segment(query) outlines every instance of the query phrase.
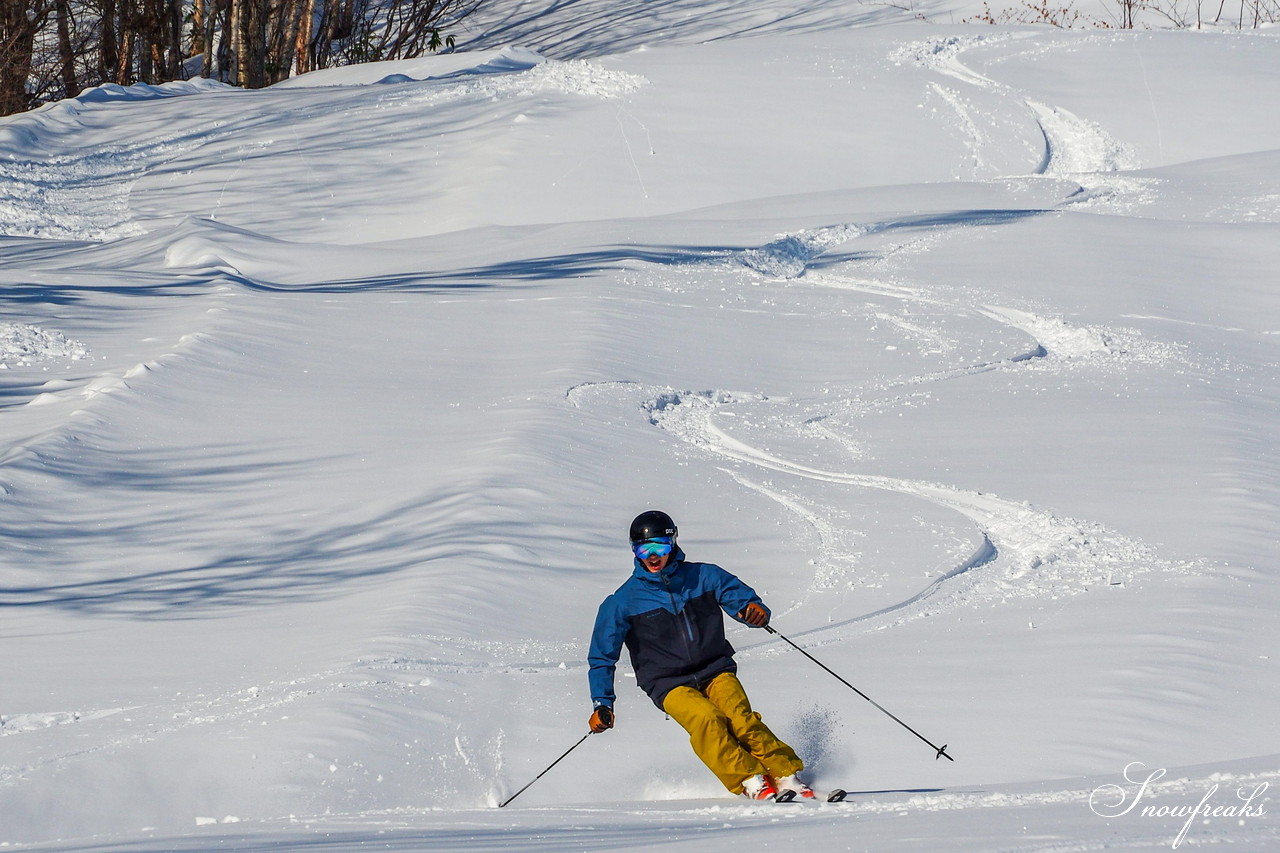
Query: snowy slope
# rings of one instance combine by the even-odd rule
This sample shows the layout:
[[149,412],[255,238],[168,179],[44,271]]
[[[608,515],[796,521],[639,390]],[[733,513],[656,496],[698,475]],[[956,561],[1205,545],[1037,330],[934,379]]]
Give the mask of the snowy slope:
[[[1277,370],[1280,161],[1280,60],[1275,33],[1080,32],[950,25],[972,10],[929,8],[926,22],[889,7],[760,3],[510,4],[477,19],[460,54],[318,73],[254,93],[203,82],[100,90],[0,123],[0,540],[4,651],[0,680],[0,844],[49,850],[361,849],[732,849],[803,844],[819,850],[1151,850],[1173,844],[1197,803],[1254,811],[1195,817],[1184,838],[1265,851],[1280,834],[1265,806],[1280,769],[1274,734],[1280,419]],[[782,811],[733,800],[689,753],[683,734],[621,676],[617,730],[591,739],[507,809],[495,808],[585,733],[585,647],[597,604],[630,570],[622,533],[633,514],[656,505],[675,515],[690,556],[722,563],[763,593],[781,630],[956,757],[952,764],[771,636],[732,628],[744,680],[760,712],[805,755],[817,785],[860,791],[849,804]]]

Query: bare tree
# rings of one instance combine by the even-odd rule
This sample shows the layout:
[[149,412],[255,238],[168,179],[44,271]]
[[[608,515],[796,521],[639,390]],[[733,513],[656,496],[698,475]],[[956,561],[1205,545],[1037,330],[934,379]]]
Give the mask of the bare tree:
[[63,91],[71,95],[78,94],[80,90],[77,74],[77,51],[72,39],[72,32],[74,25],[70,3],[66,0],[55,0],[54,6],[55,12],[59,60],[61,65],[60,74]]
[[412,58],[453,45],[453,37],[442,34],[443,26],[460,20],[473,12],[478,5],[477,0],[324,0],[321,25],[312,44],[311,57],[313,68],[377,61]]
[[31,95],[28,90],[28,83],[32,73],[36,38],[54,12],[53,0],[37,0],[25,2],[18,0],[0,0],[0,113],[5,115],[26,110],[33,106]]
[[442,31],[472,12],[479,0],[0,0],[0,115],[23,111],[43,102],[76,95],[83,87],[103,84],[163,83],[185,77],[192,59],[191,71],[245,87],[263,87],[308,70],[375,60],[410,58],[454,44]]
[[[1046,24],[1059,27],[1086,27],[1132,29],[1139,26],[1137,19],[1139,14],[1164,18],[1178,28],[1201,28],[1203,21],[1203,0],[1116,0],[1118,14],[1110,12],[1103,18],[1083,14],[1073,8],[1074,0],[1019,0],[1018,5],[995,11],[985,1],[983,13],[964,18],[965,22],[997,24]],[[1280,0],[1240,0],[1236,24],[1239,29],[1256,28],[1280,21]],[[1226,0],[1218,0],[1219,4],[1213,24],[1229,23],[1233,13],[1227,10]]]

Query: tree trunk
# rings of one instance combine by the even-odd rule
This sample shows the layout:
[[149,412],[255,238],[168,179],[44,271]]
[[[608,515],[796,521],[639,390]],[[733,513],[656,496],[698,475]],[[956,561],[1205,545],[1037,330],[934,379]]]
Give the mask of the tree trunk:
[[210,11],[205,0],[195,0],[192,4],[192,39],[190,51],[185,55],[192,57],[204,54],[206,41],[205,30],[205,23]]
[[167,14],[167,76],[169,80],[176,80],[184,78],[183,66],[184,52],[182,44],[182,30],[183,16],[181,0],[169,0]]
[[31,97],[27,90],[27,82],[31,72],[35,35],[46,21],[52,9],[52,5],[41,3],[29,12],[29,3],[16,0],[0,0],[0,115],[8,115],[27,110],[32,106]]
[[269,64],[269,83],[279,82],[288,78],[294,63],[297,40],[304,4],[301,0],[282,0],[276,8],[271,28]]
[[99,82],[105,82],[112,79],[115,74],[119,63],[118,50],[118,31],[117,26],[118,6],[115,0],[101,0],[101,30],[99,40],[97,78]]
[[301,74],[313,70],[309,50],[315,10],[315,0],[303,0],[299,26],[295,33],[295,67],[296,73]]
[[213,78],[213,37],[214,27],[217,17],[217,5],[215,0],[196,0],[198,6],[204,10],[204,15],[201,21],[202,26],[201,33],[202,71],[202,77]]
[[238,86],[243,86],[242,56],[243,52],[243,16],[245,0],[230,0],[229,30],[230,36],[228,77],[228,82]]
[[61,79],[64,97],[73,97],[79,94],[80,90],[76,72],[76,58],[71,39],[71,13],[68,0],[55,0],[55,10],[57,30]]
[[136,0],[122,0],[119,4],[119,23],[118,50],[115,57],[116,65],[109,79],[120,85],[130,85],[133,81],[133,56],[137,39],[136,26],[137,15]]

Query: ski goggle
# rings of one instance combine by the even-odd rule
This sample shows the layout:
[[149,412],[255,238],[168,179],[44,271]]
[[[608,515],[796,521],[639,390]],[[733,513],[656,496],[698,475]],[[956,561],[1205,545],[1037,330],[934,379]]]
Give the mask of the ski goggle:
[[653,557],[660,557],[669,555],[675,548],[674,537],[657,537],[632,544],[632,548],[637,559],[643,561]]

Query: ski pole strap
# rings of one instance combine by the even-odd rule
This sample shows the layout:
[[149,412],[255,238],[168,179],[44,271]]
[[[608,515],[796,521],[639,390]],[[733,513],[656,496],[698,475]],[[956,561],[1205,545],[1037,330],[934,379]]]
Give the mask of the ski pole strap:
[[771,634],[775,635],[809,659],[850,689],[869,702],[876,708],[902,726],[936,751],[935,760],[944,757],[954,762],[954,758],[946,752],[947,745],[937,746],[860,690],[780,632],[768,625],[764,625],[764,629]]

